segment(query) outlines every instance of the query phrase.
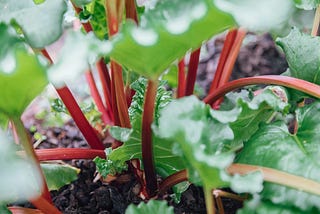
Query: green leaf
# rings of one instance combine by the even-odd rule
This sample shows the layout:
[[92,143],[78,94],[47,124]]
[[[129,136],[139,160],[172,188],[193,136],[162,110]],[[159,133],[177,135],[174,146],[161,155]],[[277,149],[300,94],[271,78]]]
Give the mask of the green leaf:
[[127,209],[126,210],[125,214],[144,214],[148,213],[161,214],[173,214],[174,212],[174,211],[173,207],[170,207],[168,206],[166,201],[163,201],[149,200],[149,202],[147,203],[142,202],[137,206],[133,204],[129,205]]
[[[320,182],[320,167],[318,159],[320,148],[318,141],[320,137],[320,126],[316,119],[320,117],[320,103],[316,102],[308,106],[297,110],[298,130],[295,135],[290,134],[284,122],[280,121],[270,124],[261,126],[261,127],[244,146],[237,159],[237,162],[268,167],[273,168]],[[319,203],[320,196],[313,195],[302,191],[270,183],[266,183],[262,195],[263,199],[267,199],[276,204],[295,206],[304,211],[309,211],[313,207],[319,211],[320,207]]]
[[[230,145],[225,145],[228,149],[237,150],[242,147],[243,143],[249,139],[258,129],[261,122],[266,122],[271,119],[275,112],[279,112],[288,113],[290,106],[288,103],[287,91],[283,88],[278,86],[269,86],[263,90],[260,94],[256,96],[251,100],[247,97],[235,98],[236,104],[236,108],[238,108],[240,112],[238,116],[236,121],[230,123],[230,126],[233,131],[235,136],[233,140]],[[218,110],[215,114],[221,114]]]
[[65,43],[58,57],[57,62],[49,68],[48,73],[49,81],[59,88],[64,86],[66,81],[71,81],[75,79],[78,75],[84,72],[98,59],[103,55],[108,54],[112,48],[110,42],[106,41],[102,42],[91,33],[85,35],[84,33],[71,31],[67,36]]
[[320,39],[317,37],[313,37],[307,34],[300,32],[297,28],[293,28],[289,35],[284,38],[277,38],[276,42],[284,51],[289,65],[290,71],[291,76],[311,82],[316,84],[320,84],[320,74],[319,76],[320,70]]
[[187,0],[183,1],[177,0],[164,0],[159,2],[154,10],[147,11],[142,15],[140,25],[138,27],[132,22],[128,22],[123,26],[121,31],[111,40],[115,47],[110,56],[121,64],[138,73],[144,75],[149,78],[157,79],[162,72],[169,67],[171,63],[185,55],[187,51],[200,47],[202,42],[233,25],[233,20],[229,15],[218,10],[214,5],[212,0]]
[[61,187],[70,183],[78,178],[77,174],[81,171],[79,169],[66,164],[45,163],[41,163],[41,167],[44,173],[49,190],[57,190],[61,188]]
[[32,47],[37,48],[42,48],[45,46],[50,44],[59,38],[62,32],[62,27],[63,15],[67,8],[66,4],[64,0],[55,0],[53,1],[47,0],[40,4],[37,4],[32,0],[14,1],[8,0],[2,0],[0,3],[1,12],[0,17],[0,21],[8,23],[9,24],[13,19],[21,27],[26,38],[28,42]]
[[111,148],[106,148],[105,151],[106,155],[106,159],[103,159],[99,157],[96,157],[93,161],[95,162],[97,170],[101,175],[101,176],[105,178],[108,175],[114,175],[128,169],[126,168],[128,168],[126,163],[122,161],[116,160],[117,161],[113,161],[109,159],[109,155],[111,154],[112,150]]
[[294,0],[296,7],[306,10],[311,10],[319,6],[320,2],[320,0]]
[[250,181],[252,189],[248,188],[240,189],[236,189],[239,191],[248,191],[256,192],[261,190],[262,175],[259,173],[249,175],[232,177],[227,174],[225,170],[233,161],[234,157],[234,153],[228,151],[223,152],[223,145],[233,140],[234,136],[233,132],[229,125],[230,122],[234,122],[237,118],[239,111],[230,111],[226,112],[220,111],[218,112],[211,109],[209,105],[205,105],[204,103],[193,96],[191,96],[170,102],[163,110],[159,119],[159,126],[157,131],[158,135],[164,138],[176,143],[175,153],[183,157],[186,162],[188,170],[189,178],[193,183],[198,174],[205,188],[211,188],[210,189],[229,186],[233,187],[232,182],[236,187],[240,183],[246,183]]
[[0,24],[0,46],[7,49],[1,51],[0,60],[0,85],[6,90],[0,90],[0,112],[8,117],[19,116],[23,113],[24,110],[29,104],[44,88],[47,84],[47,80],[45,72],[46,65],[35,55],[30,53],[24,45],[24,44],[17,42],[16,37],[12,34],[10,29],[5,24]]
[[281,33],[282,29],[287,26],[287,22],[293,13],[295,8],[292,0],[270,0],[266,1],[246,0],[239,1],[231,0],[215,0],[217,7],[224,11],[228,12],[233,15],[233,16],[239,25],[242,26],[251,31],[271,31]]
[[4,203],[5,204],[0,203],[0,213],[5,214],[12,214],[12,212],[8,209],[6,204]]
[[2,114],[1,113],[0,111],[0,129],[6,130],[8,126],[9,120],[9,119],[6,115]]
[[3,202],[7,203],[12,202],[19,200],[27,200],[33,198],[38,197],[42,184],[40,175],[37,170],[34,163],[30,160],[26,158],[21,157],[16,154],[17,148],[14,147],[15,144],[8,138],[2,130],[0,130],[0,167],[1,171],[0,182],[0,204]]
[[77,7],[81,7],[90,3],[91,2],[93,1],[91,0],[72,0],[72,1]]
[[289,206],[282,206],[276,205],[269,201],[261,201],[259,197],[255,195],[253,199],[249,201],[246,201],[243,208],[237,211],[237,214],[267,214],[265,213],[272,214],[297,214],[304,213],[300,210]]
[[[91,3],[85,6],[83,11],[79,14],[80,18],[86,18],[87,20],[82,20],[84,21],[90,21],[90,23],[93,29],[93,31],[98,38],[102,40],[108,38],[108,30],[107,25],[108,27],[106,16],[106,11],[105,4],[106,6],[105,0],[93,0]],[[89,18],[89,20],[88,20],[88,16]]]

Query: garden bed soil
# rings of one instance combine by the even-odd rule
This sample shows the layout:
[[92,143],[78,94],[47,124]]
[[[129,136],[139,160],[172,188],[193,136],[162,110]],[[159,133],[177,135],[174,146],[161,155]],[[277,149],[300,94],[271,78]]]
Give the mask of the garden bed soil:
[[[129,171],[110,183],[106,184],[99,180],[95,182],[94,179],[96,175],[95,168],[95,164],[90,160],[74,160],[69,163],[81,169],[78,179],[70,184],[63,187],[58,191],[51,192],[55,206],[64,213],[71,214],[93,214],[124,213],[127,206],[131,203],[137,204],[143,200],[139,196],[140,185],[133,174]],[[251,76],[270,74],[279,74],[285,71],[287,67],[284,57],[276,48],[270,35],[266,34],[259,36],[251,35],[251,41],[242,47],[232,75],[232,79]],[[43,128],[41,120],[37,120],[31,113],[24,116],[25,125],[28,129],[32,126],[36,126],[36,131],[47,137],[37,148],[88,148],[88,147],[81,134],[72,121],[67,122],[62,128],[57,127]],[[223,37],[219,37],[208,42],[207,47],[207,55],[200,61],[198,73],[197,83],[206,92],[210,86],[213,76],[223,44]],[[201,188],[191,185],[187,191],[182,195],[180,203],[176,204],[170,196],[170,192],[161,198],[167,200],[169,204],[174,206],[175,213],[206,213],[203,193]],[[227,214],[235,213],[242,205],[239,201],[223,198],[224,209]]]

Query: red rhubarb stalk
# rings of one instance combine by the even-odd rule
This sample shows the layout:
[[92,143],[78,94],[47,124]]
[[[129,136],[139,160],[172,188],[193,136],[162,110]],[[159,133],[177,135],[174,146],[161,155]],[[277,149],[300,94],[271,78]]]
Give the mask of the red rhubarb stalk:
[[30,200],[30,201],[35,207],[43,212],[43,213],[48,214],[61,214],[61,212],[54,206],[48,202],[45,198],[41,197],[38,197],[40,198]]
[[85,73],[86,79],[89,85],[90,91],[94,101],[98,109],[102,114],[101,116],[104,123],[110,125],[112,124],[112,121],[107,112],[106,108],[103,103],[95,82],[92,72],[90,70]]
[[185,92],[186,80],[185,68],[184,57],[183,59],[179,61],[178,66],[178,81],[177,94],[177,98],[180,98],[184,96]]
[[141,135],[142,143],[142,160],[144,167],[146,183],[147,191],[149,197],[153,197],[155,195],[158,188],[155,169],[154,160],[152,141],[152,134],[151,125],[153,121],[154,115],[155,100],[156,98],[158,81],[154,80],[148,80],[148,83],[145,95],[144,109],[142,119],[142,131]]
[[175,185],[184,181],[188,181],[187,172],[186,170],[182,170],[169,176],[161,182],[160,186],[159,187],[159,194],[161,195],[165,193],[168,189]]
[[233,29],[229,31],[226,37],[223,48],[221,53],[216,71],[214,77],[213,81],[210,88],[209,93],[211,93],[216,89],[218,88],[219,82],[221,78],[224,68],[227,58],[235,40],[237,33],[237,29]]
[[186,81],[185,96],[188,96],[193,94],[195,82],[196,80],[197,71],[198,67],[200,54],[200,49],[202,48],[198,48],[191,54],[190,59]]
[[224,85],[212,93],[205,97],[203,101],[208,104],[212,104],[227,93],[239,88],[250,85],[263,84],[279,85],[282,86],[298,90],[305,93],[315,97],[320,98],[320,86],[317,85],[304,80],[299,79],[291,77],[274,75],[266,75],[264,76],[259,76],[253,77],[243,78],[229,82]]
[[63,101],[65,105],[75,122],[78,127],[92,149],[99,149],[104,150],[104,146],[98,137],[97,133],[87,120],[80,108],[71,92],[68,87],[64,87],[56,89],[59,95]]
[[126,14],[126,18],[131,19],[136,23],[138,23],[138,19],[136,7],[135,2],[135,0],[125,0],[125,6]]
[[104,151],[102,150],[87,149],[71,148],[57,148],[53,149],[36,149],[35,152],[39,160],[40,161],[61,160],[85,159],[92,159],[98,156],[98,157],[105,158],[106,156]]

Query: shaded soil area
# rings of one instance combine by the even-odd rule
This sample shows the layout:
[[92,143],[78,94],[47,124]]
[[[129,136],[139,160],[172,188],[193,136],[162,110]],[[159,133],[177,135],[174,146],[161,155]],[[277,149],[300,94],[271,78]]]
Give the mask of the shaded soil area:
[[[124,213],[127,206],[131,203],[137,204],[143,200],[139,197],[140,185],[133,173],[129,172],[108,184],[103,183],[99,180],[95,182],[95,165],[92,161],[84,160],[74,160],[69,163],[81,169],[78,179],[70,184],[63,187],[58,191],[53,191],[52,196],[54,203],[63,213],[72,214],[95,214]],[[243,77],[268,74],[279,74],[285,71],[287,67],[284,57],[276,48],[270,35],[267,34],[259,36],[252,36],[241,49],[240,54],[235,66],[232,79]],[[81,134],[72,121],[68,122],[61,128],[55,127],[46,129],[42,127],[42,121],[36,119],[32,116],[26,116],[24,119],[27,129],[34,125],[36,131],[47,138],[36,148],[86,148],[88,147]],[[197,84],[206,91],[210,86],[223,44],[223,37],[219,37],[208,42],[207,47],[207,55],[200,62],[197,80]],[[174,203],[169,193],[162,198],[175,207],[175,213],[206,213],[203,193],[201,188],[191,185],[187,191],[182,196],[179,204]],[[239,202],[231,199],[224,199],[223,202],[225,213],[235,213],[237,209],[243,205]],[[30,134],[34,134],[33,130]]]

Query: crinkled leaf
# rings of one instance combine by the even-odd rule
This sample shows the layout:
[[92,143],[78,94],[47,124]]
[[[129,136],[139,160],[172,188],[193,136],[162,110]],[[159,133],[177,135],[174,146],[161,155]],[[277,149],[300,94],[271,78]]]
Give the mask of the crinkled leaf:
[[21,27],[26,38],[29,44],[33,47],[38,48],[42,48],[58,39],[62,32],[62,27],[63,15],[67,8],[66,4],[64,0],[53,0],[55,1],[47,0],[42,3],[37,4],[32,0],[15,1],[9,0],[1,0],[0,3],[1,12],[0,17],[0,21],[4,22],[9,23],[13,20]]
[[121,64],[137,72],[150,78],[157,79],[162,72],[175,60],[182,57],[188,50],[198,48],[203,41],[224,30],[233,25],[233,19],[227,14],[222,12],[216,8],[212,0],[164,0],[159,2],[154,10],[147,11],[142,15],[140,24],[138,27],[132,22],[128,22],[123,26],[121,31],[116,35],[112,41],[115,47],[110,55]]
[[[235,136],[233,140],[230,145],[225,145],[229,149],[236,150],[242,147],[242,143],[250,138],[258,129],[261,122],[266,122],[272,117],[275,112],[282,112],[287,113],[290,107],[288,103],[287,93],[285,89],[277,86],[270,86],[263,90],[260,94],[256,96],[250,101],[249,97],[236,98],[236,108],[238,108],[240,112],[238,116],[236,121],[230,123],[230,126],[233,131]],[[216,112],[218,114],[220,113]]]
[[1,51],[0,66],[0,84],[2,88],[0,91],[0,112],[8,117],[19,116],[23,113],[24,110],[29,104],[44,88],[47,84],[47,80],[45,72],[45,66],[36,55],[30,53],[22,43],[17,41],[16,37],[11,33],[9,28],[5,24],[0,24],[0,46],[7,48]]
[[101,175],[103,177],[105,177],[110,174],[111,175],[116,175],[116,174],[125,170],[128,168],[126,163],[122,161],[116,160],[118,161],[113,161],[109,159],[109,155],[111,154],[112,150],[111,148],[106,148],[105,151],[106,155],[106,159],[103,159],[99,157],[96,157],[94,160],[96,167],[98,171]]
[[163,201],[149,200],[149,202],[147,203],[142,202],[137,206],[133,204],[129,205],[127,209],[126,210],[125,214],[144,214],[148,213],[161,214],[173,214],[174,212],[174,211],[173,207],[168,206],[166,201]]
[[57,190],[61,188],[61,187],[70,183],[78,178],[77,174],[81,171],[79,169],[66,164],[45,163],[41,164],[41,166],[44,173],[49,190]]
[[258,187],[254,188],[241,189],[241,191],[251,191],[256,192],[261,190],[262,175],[259,173],[246,178],[240,177],[233,177],[228,175],[225,170],[233,161],[234,157],[234,153],[230,152],[223,152],[223,145],[233,140],[234,136],[233,132],[228,123],[235,121],[240,111],[215,111],[193,96],[188,97],[173,101],[164,108],[159,119],[159,126],[157,132],[159,136],[177,143],[175,150],[176,154],[181,155],[185,161],[187,161],[186,165],[188,169],[189,177],[192,181],[197,173],[206,189],[211,188],[225,187],[235,182],[252,182],[257,181],[256,185],[251,184],[251,187]]
[[222,10],[228,12],[233,15],[238,24],[252,31],[273,31],[278,33],[281,32],[284,27],[286,27],[287,22],[293,13],[295,8],[292,0],[270,0],[266,1],[246,0],[239,1],[231,0],[214,0],[217,6]]
[[17,200],[25,200],[33,198],[38,197],[42,185],[41,177],[32,161],[26,158],[22,158],[16,154],[16,148],[14,148],[14,144],[9,140],[2,130],[0,130],[0,167],[1,171],[0,182],[0,202],[13,202]]
[[294,77],[308,81],[316,84],[320,84],[320,74],[319,76],[320,70],[320,39],[317,37],[313,37],[308,34],[301,33],[297,28],[294,28],[287,37],[282,38],[278,38],[276,41],[279,46],[283,49],[286,55],[286,58],[288,62],[290,70],[290,76]]
[[87,34],[86,35],[80,32],[69,32],[64,45],[62,49],[58,58],[57,62],[49,68],[48,73],[49,81],[53,83],[57,88],[65,86],[65,81],[71,81],[75,79],[79,74],[84,72],[90,67],[88,66],[92,64],[101,56],[109,53],[112,47],[109,41],[101,41],[97,38],[91,33]]
[[267,214],[265,213],[272,214],[298,214],[303,213],[302,211],[296,208],[288,206],[282,206],[276,205],[269,201],[261,201],[259,197],[257,196],[255,196],[252,200],[248,201],[245,202],[243,208],[237,211],[237,214]]
[[315,8],[320,4],[320,0],[294,0],[296,7],[306,10],[311,10]]
[[[318,141],[320,137],[320,126],[316,118],[320,118],[320,103],[316,102],[297,111],[298,131],[295,135],[290,134],[285,124],[281,121],[262,126],[250,140],[246,143],[236,161],[247,164],[258,165],[273,168],[320,182],[320,167],[318,159],[320,148]],[[276,204],[286,205],[290,205],[298,207],[304,211],[309,211],[314,206],[319,212],[320,208],[319,200],[320,196],[314,195],[294,189],[269,183],[266,183],[262,193],[262,197],[271,201]]]
[[96,36],[100,39],[107,39],[108,37],[108,33],[106,15],[106,11],[105,4],[106,6],[105,0],[93,0],[91,3],[85,6],[83,11],[79,14],[81,19],[87,19],[82,21],[90,21],[90,23]]
[[[136,91],[135,95],[134,95],[129,109],[129,113],[130,119],[133,124],[135,117],[142,115],[145,91],[147,86],[147,79],[143,78],[139,78],[139,79],[131,84],[131,88]],[[160,111],[164,107],[172,100],[172,92],[165,89],[166,81],[160,81],[157,91],[157,94],[155,104],[155,119],[154,117],[155,124],[158,124],[158,122]]]

